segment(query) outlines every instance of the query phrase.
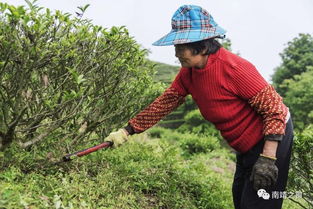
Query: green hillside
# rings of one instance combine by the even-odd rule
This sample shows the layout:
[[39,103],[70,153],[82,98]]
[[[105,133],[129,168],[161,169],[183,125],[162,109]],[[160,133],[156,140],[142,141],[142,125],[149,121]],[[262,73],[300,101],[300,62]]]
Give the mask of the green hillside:
[[[180,66],[176,66],[163,63],[159,62],[152,61],[152,65],[153,64],[156,71],[156,73],[153,78],[154,78],[154,81],[159,82],[165,83],[167,87],[168,87],[175,78],[180,69]],[[178,109],[174,111],[163,119],[158,125],[168,128],[173,128],[173,129],[177,128],[184,123],[183,119],[185,114],[185,103],[178,108]]]
[[170,84],[173,80],[174,79],[176,74],[179,72],[180,66],[176,66],[163,63],[154,61],[151,61],[155,68],[156,72],[156,73],[154,76],[154,80],[156,81],[160,81],[166,84]]

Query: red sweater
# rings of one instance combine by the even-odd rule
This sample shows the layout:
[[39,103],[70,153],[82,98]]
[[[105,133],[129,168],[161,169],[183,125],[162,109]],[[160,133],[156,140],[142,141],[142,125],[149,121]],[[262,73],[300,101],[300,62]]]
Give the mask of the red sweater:
[[231,147],[240,152],[245,152],[252,147],[267,134],[284,134],[286,116],[288,111],[281,98],[272,87],[268,84],[251,63],[221,47],[215,54],[210,54],[205,68],[201,69],[196,69],[182,68],[171,85],[165,92],[143,111],[128,122],[137,133],[146,130],[178,106],[186,95],[191,94],[194,100],[197,104],[203,117],[214,124],[221,134]]

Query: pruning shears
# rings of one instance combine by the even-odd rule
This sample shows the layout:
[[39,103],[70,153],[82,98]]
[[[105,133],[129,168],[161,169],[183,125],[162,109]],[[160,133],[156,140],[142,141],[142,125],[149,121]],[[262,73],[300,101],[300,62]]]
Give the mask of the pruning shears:
[[78,151],[74,153],[68,154],[64,156],[63,155],[62,162],[67,162],[72,160],[78,157],[83,157],[81,156],[87,155],[98,150],[105,148],[111,147],[113,144],[113,142],[107,141],[106,142],[96,145],[92,147],[90,147],[86,149]]

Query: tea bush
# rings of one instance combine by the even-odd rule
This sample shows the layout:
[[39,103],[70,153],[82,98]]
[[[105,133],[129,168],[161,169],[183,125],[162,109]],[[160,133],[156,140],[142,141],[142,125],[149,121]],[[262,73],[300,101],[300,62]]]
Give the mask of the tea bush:
[[[38,161],[36,166],[27,170],[18,164],[12,165],[0,172],[0,207],[9,208],[112,208],[231,208],[230,178],[222,177],[219,170],[212,166],[215,159],[205,156],[204,152],[202,156],[187,159],[181,155],[183,151],[180,147],[165,140],[154,139],[148,140],[135,140],[118,148],[96,152],[72,162],[54,165],[48,160],[42,162]],[[224,173],[231,173],[232,171],[227,165],[233,163],[229,158],[225,157],[220,166]],[[35,162],[33,151],[29,152],[24,152],[20,154]],[[215,156],[223,156],[219,154],[220,150],[214,150]]]
[[215,137],[209,136],[200,135],[193,133],[181,133],[181,132],[168,129],[160,127],[155,127],[148,131],[150,137],[162,138],[160,139],[165,140],[173,143],[177,143],[178,146],[182,149],[183,153],[184,156],[188,157],[191,155],[201,153],[208,153],[213,151],[214,150],[218,150],[222,149],[221,145],[220,144],[220,140]]
[[151,62],[147,60],[147,50],[141,48],[129,34],[125,27],[113,27],[109,29],[94,25],[88,20],[81,17],[74,17],[69,14],[42,8],[28,1],[28,7],[20,6],[16,7],[0,2],[0,109],[0,150],[6,149],[13,141],[17,141],[20,147],[25,148],[49,139],[51,143],[59,140],[61,145],[66,141],[72,141],[67,144],[67,149],[71,148],[75,149],[75,145],[97,138],[103,139],[110,131],[125,124],[129,118],[144,107],[163,90],[163,85],[154,85],[152,77],[154,72]]
[[[310,125],[302,131],[297,131],[294,140],[293,149],[289,176],[288,187],[288,191],[295,193],[297,192],[301,192],[303,200],[305,200],[300,204],[304,208],[309,208],[313,207],[313,192],[312,194],[313,186],[313,129],[313,125]],[[299,201],[299,199],[293,198],[294,201]]]

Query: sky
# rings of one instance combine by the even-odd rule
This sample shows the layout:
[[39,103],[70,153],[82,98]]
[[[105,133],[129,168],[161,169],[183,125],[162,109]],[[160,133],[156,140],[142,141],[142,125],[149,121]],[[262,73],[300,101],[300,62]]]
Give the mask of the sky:
[[[263,77],[270,82],[270,78],[273,73],[275,68],[281,64],[281,59],[279,55],[287,45],[289,41],[298,36],[299,33],[309,33],[313,36],[313,0],[236,0],[153,0],[57,0],[38,0],[37,3],[40,6],[73,14],[78,11],[77,7],[91,4],[84,15],[85,18],[91,19],[94,24],[109,28],[113,26],[126,26],[136,41],[151,52],[149,58],[152,60],[174,65],[180,65],[176,60],[173,46],[152,46],[152,43],[168,33],[171,29],[171,18],[175,11],[182,5],[187,4],[191,4],[200,6],[207,10],[218,24],[227,31],[226,37],[230,39],[232,43],[232,50],[255,65]],[[1,0],[1,2],[6,2],[13,5],[25,5],[25,0]]]

